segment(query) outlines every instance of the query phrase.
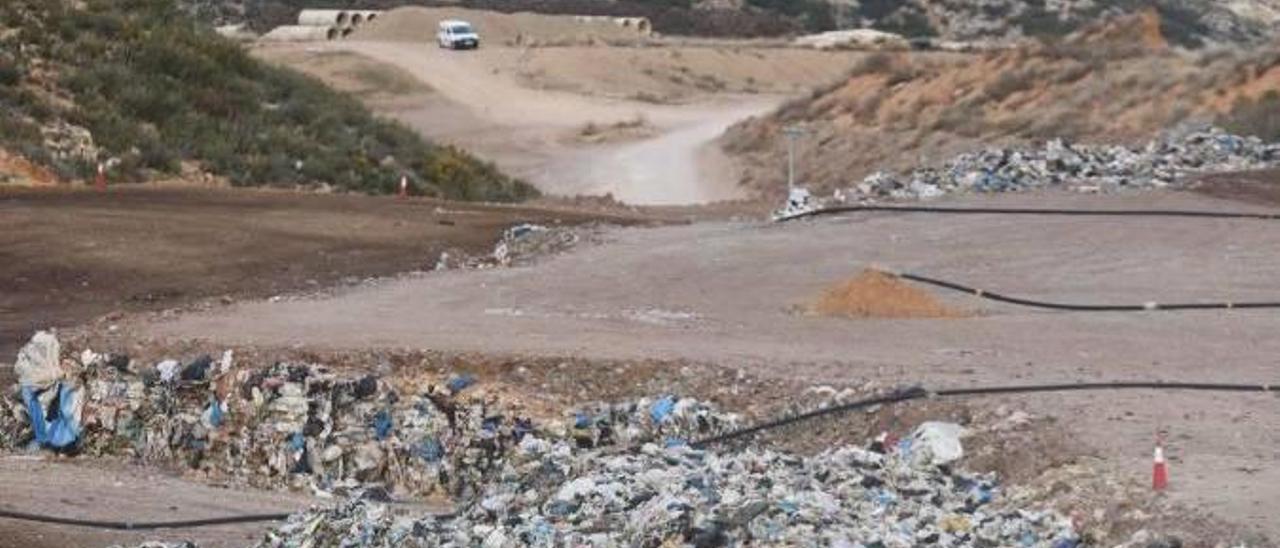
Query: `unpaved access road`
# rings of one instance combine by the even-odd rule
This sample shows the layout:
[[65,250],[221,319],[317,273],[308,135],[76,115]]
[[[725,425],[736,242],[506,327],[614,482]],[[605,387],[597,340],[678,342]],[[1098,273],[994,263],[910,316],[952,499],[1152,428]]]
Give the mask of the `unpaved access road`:
[[[352,40],[305,46],[307,53],[316,57],[337,52],[353,53],[378,64],[393,67],[417,79],[433,91],[407,100],[371,104],[379,111],[410,126],[430,139],[463,147],[550,194],[566,196],[611,194],[627,204],[662,205],[707,203],[748,197],[737,184],[737,172],[713,141],[736,121],[768,112],[783,101],[782,95],[703,92],[685,104],[660,104],[631,97],[600,96],[588,88],[604,85],[584,77],[581,90],[537,88],[519,78],[528,49],[495,47],[471,52],[446,51],[427,43]],[[601,127],[640,121],[653,130],[652,134],[621,142],[590,144],[574,142],[575,135],[589,125]],[[791,75],[799,79],[812,74],[810,85],[818,85],[854,62],[856,54],[831,58],[832,65]],[[295,46],[273,46],[259,50],[259,55],[294,67],[308,63]],[[585,52],[577,63],[614,63],[619,71],[632,70],[617,53],[601,47],[599,62]],[[578,70],[571,66],[560,66],[567,71]]]
[[[872,265],[938,276],[1019,296],[1080,303],[1275,300],[1280,292],[1280,222],[1237,220],[1146,218],[1101,218],[877,214],[822,218],[793,224],[715,223],[610,232],[604,244],[580,249],[529,267],[477,272],[455,271],[349,290],[331,298],[242,304],[139,326],[147,334],[234,344],[331,348],[406,348],[627,359],[672,358],[744,367],[755,373],[824,382],[951,386],[1128,379],[1268,383],[1280,382],[1280,316],[1275,310],[1080,314],[1047,312],[947,297],[954,305],[978,312],[977,317],[929,320],[831,319],[796,314],[792,308],[810,302],[826,287]],[[1259,396],[1148,393],[1054,395],[1031,400],[1031,409],[1058,417],[1080,442],[1107,454],[1121,473],[1149,479],[1153,431],[1170,429],[1176,498],[1280,537],[1280,526],[1271,510],[1280,499],[1280,398]],[[1154,192],[1121,197],[1046,193],[960,199],[957,204],[1052,207],[1248,209],[1246,205],[1192,194]]]

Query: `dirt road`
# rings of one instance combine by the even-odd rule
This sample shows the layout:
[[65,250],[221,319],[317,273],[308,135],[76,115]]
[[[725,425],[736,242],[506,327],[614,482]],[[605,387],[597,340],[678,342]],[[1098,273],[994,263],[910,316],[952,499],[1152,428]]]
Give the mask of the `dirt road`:
[[[611,232],[609,242],[524,268],[478,272],[452,272],[351,290],[332,298],[283,303],[250,303],[142,327],[150,333],[239,344],[344,348],[413,348],[609,358],[677,358],[747,367],[756,373],[843,383],[924,383],[931,386],[1129,379],[1275,383],[1280,319],[1273,311],[1113,314],[1050,313],[950,298],[953,305],[979,312],[975,318],[930,320],[841,320],[797,315],[791,309],[812,302],[824,288],[870,265],[930,274],[1018,295],[1082,303],[1275,300],[1280,225],[1256,221],[1138,218],[925,217],[916,215],[863,215],[785,225],[713,224]],[[1280,434],[1268,425],[1280,424],[1280,408],[1272,398],[1151,393],[1037,398],[1035,407],[1062,420],[1080,440],[1110,456],[1118,469],[1144,477],[1150,470],[1151,433],[1162,426],[1175,432],[1175,467],[1181,471],[1174,497],[1280,536],[1280,529],[1267,510],[1280,500]],[[966,199],[960,203],[1051,206],[1241,209],[1247,206],[1190,194],[1152,193],[1128,196],[1036,194]]]
[[[773,109],[779,99],[758,97],[722,98],[714,102],[677,106],[587,96],[564,91],[529,89],[494,68],[518,54],[518,50],[491,50],[462,54],[412,44],[351,41],[332,45],[402,68],[430,85],[446,101],[400,112],[397,116],[429,137],[463,146],[549,193],[561,195],[609,194],[626,203],[653,205],[704,203],[746,197],[736,186],[736,175],[707,153],[705,146],[735,121]],[[564,144],[565,137],[589,124],[607,125],[643,118],[657,128],[660,135],[639,142],[590,147],[576,147]],[[441,124],[440,110],[465,110],[449,115],[454,121]]]
[[129,186],[113,188],[108,193],[51,188],[42,189],[0,188],[0,362],[6,362],[35,329],[72,326],[115,311],[155,310],[213,297],[260,298],[283,293],[312,290],[370,277],[431,268],[442,251],[487,252],[506,227],[519,222],[571,223],[611,217],[517,207],[477,206],[421,200],[399,201],[389,197],[339,196],[270,191]]
[[[493,47],[470,52],[443,51],[429,43],[349,40],[303,46],[271,46],[258,49],[261,57],[323,75],[334,71],[319,66],[338,53],[352,54],[372,65],[389,67],[417,79],[433,92],[389,102],[385,97],[370,97],[366,102],[385,115],[396,118],[433,140],[458,145],[494,162],[508,172],[532,182],[546,193],[565,196],[610,194],[627,203],[649,205],[705,203],[748,197],[737,185],[739,172],[712,142],[735,122],[771,111],[789,95],[836,78],[862,57],[862,53],[772,49],[734,51],[706,48],[668,51],[631,48],[596,47],[540,49]],[[573,140],[587,125],[603,127],[642,120],[653,132],[625,142],[586,144]]]

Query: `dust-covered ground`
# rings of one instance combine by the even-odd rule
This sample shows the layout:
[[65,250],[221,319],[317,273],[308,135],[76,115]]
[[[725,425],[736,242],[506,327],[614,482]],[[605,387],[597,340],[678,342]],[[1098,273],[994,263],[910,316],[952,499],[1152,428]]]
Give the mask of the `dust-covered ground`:
[[175,307],[204,299],[261,298],[322,288],[433,267],[442,252],[487,254],[506,228],[516,223],[571,224],[594,220],[627,223],[637,218],[600,213],[585,214],[547,208],[489,206],[344,195],[186,187],[122,186],[103,193],[81,189],[0,187],[0,355],[5,363],[36,328],[68,327],[114,313]]
[[341,89],[355,93],[380,114],[402,122],[432,140],[461,146],[554,196],[608,195],[630,204],[661,205],[706,203],[753,198],[738,185],[739,172],[714,141],[730,126],[749,117],[765,114],[787,99],[840,78],[867,53],[753,46],[745,41],[739,46],[670,46],[656,47],[584,45],[557,47],[513,47],[501,43],[468,52],[440,50],[427,32],[389,33],[367,28],[344,41],[313,44],[265,44],[254,49],[258,57],[310,73]]
[[[1015,295],[1078,303],[1200,302],[1274,300],[1280,230],[1273,222],[1211,219],[875,215],[830,217],[793,224],[715,223],[609,232],[602,243],[526,267],[478,272],[448,272],[354,289],[323,299],[241,304],[135,326],[139,333],[173,339],[195,338],[219,344],[340,348],[424,349],[612,359],[686,360],[741,368],[755,375],[815,383],[894,385],[920,383],[931,387],[1120,380],[1274,383],[1277,318],[1270,310],[1075,314],[1037,311],[939,295],[969,316],[938,319],[838,319],[797,313],[831,286],[870,266],[928,274]],[[1171,497],[1244,526],[1277,534],[1268,508],[1280,500],[1280,440],[1268,425],[1280,422],[1275,396],[1133,392],[1042,396],[1031,401],[1035,412],[1052,416],[1081,444],[1098,450],[1115,472],[1136,479],[1149,475],[1152,437],[1160,428],[1172,432],[1170,451],[1178,480]],[[1045,193],[956,199],[958,205],[1022,205],[1099,208],[1261,209],[1189,193],[1150,193],[1110,196]]]

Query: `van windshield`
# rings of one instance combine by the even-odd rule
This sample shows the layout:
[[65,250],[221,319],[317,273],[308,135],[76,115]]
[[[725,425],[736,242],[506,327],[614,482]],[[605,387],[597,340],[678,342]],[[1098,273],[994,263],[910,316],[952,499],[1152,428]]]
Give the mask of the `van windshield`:
[[468,25],[456,25],[450,28],[450,32],[454,34],[470,34],[473,32],[471,27]]

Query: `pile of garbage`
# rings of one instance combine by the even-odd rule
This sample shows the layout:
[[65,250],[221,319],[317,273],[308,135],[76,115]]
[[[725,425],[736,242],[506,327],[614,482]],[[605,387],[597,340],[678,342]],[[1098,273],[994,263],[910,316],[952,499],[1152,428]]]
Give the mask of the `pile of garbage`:
[[443,252],[434,266],[434,270],[463,269],[477,269],[525,265],[540,257],[556,254],[570,249],[579,243],[581,238],[578,227],[548,227],[543,225],[524,223],[508,227],[488,255],[469,255],[459,252],[451,253]]
[[55,335],[41,331],[21,350],[16,366],[19,387],[0,402],[0,448],[38,447],[54,451],[102,456],[126,456],[143,462],[180,463],[195,471],[265,487],[308,488],[318,493],[345,494],[374,487],[399,496],[471,496],[516,448],[539,439],[557,439],[584,448],[657,440],[672,444],[736,427],[737,416],[716,412],[704,402],[670,396],[615,405],[597,404],[560,417],[538,418],[526,415],[519,403],[487,395],[470,375],[382,377],[370,374],[334,372],[320,364],[279,362],[265,368],[237,365],[230,350],[219,357],[201,356],[186,363],[166,359],[154,365],[121,356],[86,351],[65,357]]
[[1062,139],[1055,139],[1038,148],[994,148],[978,153],[958,155],[940,167],[925,167],[902,173],[876,172],[852,188],[837,192],[832,205],[887,198],[908,200],[933,198],[957,192],[1009,192],[1056,186],[1104,192],[1122,189],[1165,188],[1187,173],[1256,169],[1280,165],[1280,144],[1268,144],[1255,137],[1242,137],[1211,128],[1180,135],[1165,135],[1141,147],[1072,144]]
[[962,455],[960,426],[927,422],[898,444],[875,443],[870,449],[844,447],[806,458],[768,450],[749,450],[720,454],[679,446],[664,448],[652,443],[614,454],[583,453],[567,443],[524,442],[499,474],[492,475],[481,496],[449,516],[398,516],[384,505],[362,499],[297,515],[267,537],[262,546],[600,546],[919,546],[1038,546],[1072,548],[1081,543],[1069,519],[1054,513],[1006,507],[994,476],[966,474],[950,466]]
[[492,255],[495,261],[502,266],[507,266],[523,264],[534,258],[557,253],[567,250],[578,243],[579,237],[574,229],[563,227],[549,227],[532,224],[522,224],[511,227],[504,231],[503,237],[496,245]]

